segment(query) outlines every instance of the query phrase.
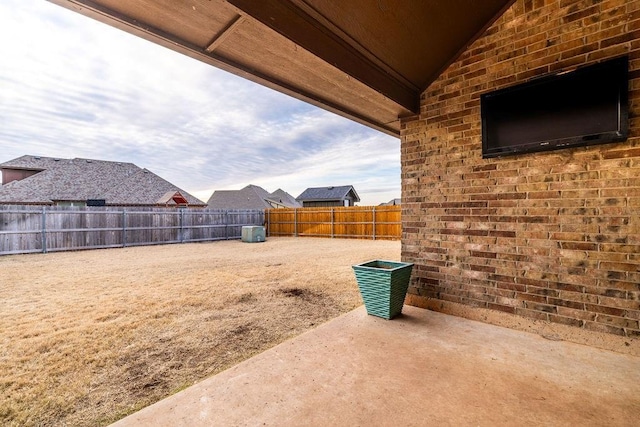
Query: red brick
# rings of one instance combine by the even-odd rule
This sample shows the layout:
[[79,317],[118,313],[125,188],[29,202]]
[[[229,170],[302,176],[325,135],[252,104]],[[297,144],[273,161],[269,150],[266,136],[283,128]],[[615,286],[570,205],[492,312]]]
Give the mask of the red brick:
[[585,323],[581,320],[569,317],[562,316],[553,314],[549,314],[548,319],[552,322],[571,326],[580,327]]
[[558,306],[558,315],[572,318],[582,320],[591,320],[591,321],[595,320],[597,314],[580,309],[569,308],[569,307]]
[[560,247],[563,249],[573,250],[588,251],[594,251],[598,249],[598,244],[594,243],[578,242],[560,242]]
[[630,157],[640,157],[640,148],[629,148],[620,150],[610,151],[603,153],[603,158],[606,159],[627,158]]
[[[403,242],[409,242],[403,257],[410,256],[419,277],[414,291],[436,298],[592,330],[622,335],[640,334],[640,221],[636,215],[640,204],[640,2],[620,0],[519,0],[431,84],[421,99],[421,116],[401,120],[402,142],[401,150],[403,203]],[[553,70],[565,70],[625,54],[630,53],[630,138],[626,142],[491,159],[481,159],[480,94],[543,75]]]
[[516,310],[516,308],[512,306],[503,305],[494,303],[488,303],[487,307],[490,309],[504,312],[512,314],[515,314]]
[[[527,305],[529,303],[539,303],[543,304],[547,302],[547,300],[546,296],[542,295],[538,295],[526,293],[518,293],[515,298],[519,301],[524,301],[528,308],[533,309],[533,307]],[[540,311],[546,311],[544,310],[537,310]]]
[[583,326],[585,329],[597,332],[602,332],[611,334],[616,335],[625,336],[626,334],[624,328],[618,327],[613,326],[595,322],[585,321]]
[[603,262],[599,265],[601,269],[611,271],[637,271],[640,267],[637,263],[619,263]]
[[626,319],[621,317],[601,315],[596,316],[596,322],[617,327],[624,328],[639,329],[638,321],[636,320]]
[[545,320],[545,321],[549,319],[549,314],[545,312],[543,312],[522,308],[517,307],[515,310],[516,310],[516,314],[525,317],[540,320]]
[[532,310],[548,313],[557,313],[557,307],[551,305],[533,302],[527,302],[526,304],[526,308]]
[[585,310],[595,313],[623,317],[625,314],[625,310],[623,309],[605,306],[601,305],[587,304],[585,306]]

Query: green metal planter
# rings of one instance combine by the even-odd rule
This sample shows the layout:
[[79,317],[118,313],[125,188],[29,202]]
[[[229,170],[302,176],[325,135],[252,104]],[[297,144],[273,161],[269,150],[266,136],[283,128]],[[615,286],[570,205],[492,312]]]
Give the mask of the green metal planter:
[[352,266],[354,270],[359,289],[363,299],[368,314],[380,317],[387,319],[391,319],[401,313],[410,279],[413,263],[406,263],[393,261],[377,260],[376,260]]

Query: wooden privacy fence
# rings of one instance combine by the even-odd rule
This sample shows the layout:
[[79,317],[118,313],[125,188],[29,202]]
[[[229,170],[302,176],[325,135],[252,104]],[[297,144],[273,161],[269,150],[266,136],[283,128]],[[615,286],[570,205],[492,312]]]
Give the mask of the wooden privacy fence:
[[267,230],[268,236],[303,236],[376,239],[400,239],[402,230],[401,219],[401,206],[390,206],[321,207],[305,208],[270,209],[266,211]]
[[0,206],[0,255],[119,247],[223,240],[241,238],[243,225],[264,225],[264,210],[210,210],[191,208],[178,209],[172,208],[137,208],[93,207],[89,208],[21,206]]

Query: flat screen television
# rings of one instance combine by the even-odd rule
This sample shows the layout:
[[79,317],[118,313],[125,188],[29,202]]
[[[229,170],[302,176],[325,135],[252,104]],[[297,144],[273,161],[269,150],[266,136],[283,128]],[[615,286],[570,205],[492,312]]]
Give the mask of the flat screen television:
[[481,95],[482,139],[482,156],[486,158],[580,146],[625,141],[628,135],[628,57],[626,56],[565,72],[549,75],[514,86]]

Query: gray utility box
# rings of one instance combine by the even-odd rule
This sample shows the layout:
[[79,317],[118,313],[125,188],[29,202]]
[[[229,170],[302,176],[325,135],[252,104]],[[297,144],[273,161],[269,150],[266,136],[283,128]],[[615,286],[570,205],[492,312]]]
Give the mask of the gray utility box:
[[261,242],[265,241],[265,226],[242,226],[242,241],[250,243]]

